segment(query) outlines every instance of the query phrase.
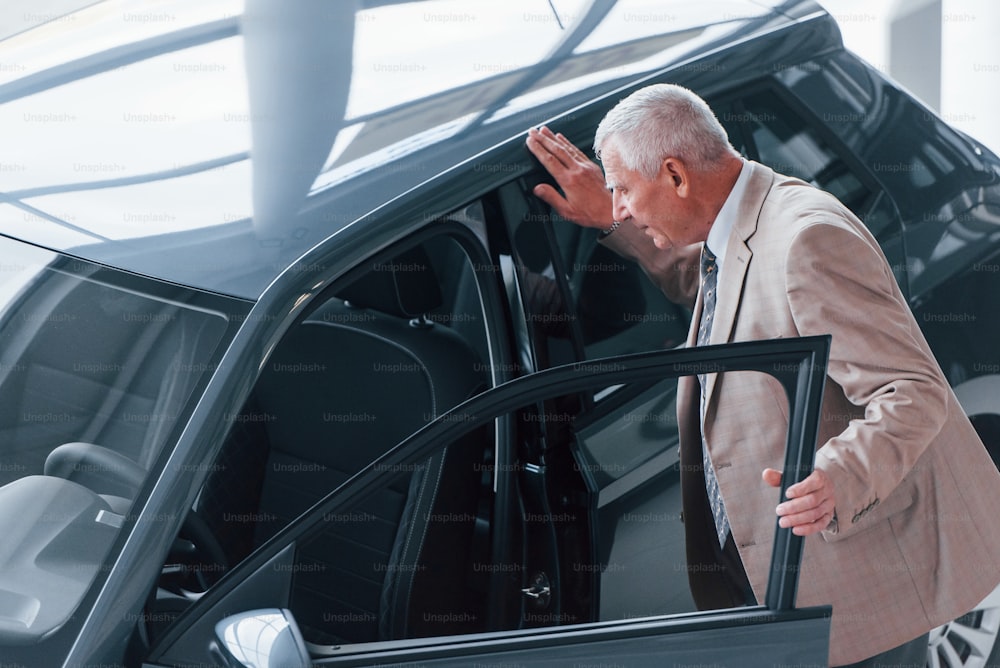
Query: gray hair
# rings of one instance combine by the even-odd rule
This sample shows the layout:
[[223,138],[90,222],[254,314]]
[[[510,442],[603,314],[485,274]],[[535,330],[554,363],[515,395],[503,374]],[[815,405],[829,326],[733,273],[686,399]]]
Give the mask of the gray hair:
[[726,132],[706,102],[690,90],[673,84],[655,84],[640,89],[623,99],[606,115],[597,128],[594,145],[598,158],[609,145],[613,145],[617,156],[627,168],[638,172],[643,178],[652,179],[658,174],[663,158],[676,157],[693,169],[700,171],[712,171],[726,156],[739,156],[730,143]]

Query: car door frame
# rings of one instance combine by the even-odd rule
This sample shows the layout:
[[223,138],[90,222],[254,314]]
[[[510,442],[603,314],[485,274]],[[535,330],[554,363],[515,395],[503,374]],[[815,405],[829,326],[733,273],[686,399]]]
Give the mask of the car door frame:
[[[469,399],[403,440],[331,493],[251,555],[183,616],[145,667],[168,666],[189,651],[207,653],[215,624],[225,616],[250,607],[287,606],[295,544],[331,513],[338,513],[379,487],[382,471],[391,471],[425,459],[443,444],[508,412],[552,396],[627,383],[687,375],[733,371],[758,371],[774,376],[785,388],[789,401],[789,425],[781,493],[811,473],[830,343],[828,335],[658,351],[562,365],[512,380]],[[519,665],[562,665],[573,658],[592,661],[602,656],[612,660],[628,651],[629,665],[661,666],[676,651],[678,661],[724,662],[736,652],[744,666],[758,665],[752,650],[770,646],[772,652],[759,665],[772,666],[776,658],[796,663],[806,653],[822,665],[828,652],[830,607],[794,607],[804,539],[776,526],[771,576],[763,605],[707,612],[477,634],[377,642],[328,648],[328,655],[314,659],[314,665],[335,666],[423,663],[435,665],[467,665],[468,661],[517,660]],[[171,663],[157,663],[172,654]]]

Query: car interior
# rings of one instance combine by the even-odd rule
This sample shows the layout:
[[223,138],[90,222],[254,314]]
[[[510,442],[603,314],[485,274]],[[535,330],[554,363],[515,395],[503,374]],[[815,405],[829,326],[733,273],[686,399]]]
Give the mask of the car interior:
[[[455,244],[443,239],[404,250],[385,262],[370,263],[361,276],[316,308],[288,333],[268,360],[242,412],[233,418],[233,426],[192,513],[202,519],[223,554],[223,565],[204,560],[204,551],[189,564],[203,581],[164,579],[156,604],[160,610],[183,610],[189,603],[191,589],[201,589],[285,527],[292,520],[412,432],[489,385],[488,367],[469,341],[450,326],[451,322],[482,323],[481,308],[474,302],[464,314],[452,310],[459,287],[440,278],[436,270],[442,267],[454,274],[463,261]],[[468,568],[477,518],[468,512],[487,488],[477,467],[489,453],[490,435],[478,431],[410,470],[386,471],[386,484],[350,513],[324,518],[329,527],[299,550],[291,606],[307,640],[322,644],[366,642],[434,634],[427,611],[481,609],[470,590],[451,586],[459,572]],[[480,613],[467,630],[473,630],[486,616]]]

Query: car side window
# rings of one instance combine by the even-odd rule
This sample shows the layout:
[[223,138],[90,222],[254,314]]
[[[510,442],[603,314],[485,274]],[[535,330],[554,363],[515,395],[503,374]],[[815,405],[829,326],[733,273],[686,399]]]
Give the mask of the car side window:
[[[569,414],[525,407],[510,416],[510,422],[565,421],[572,435],[566,443],[550,444],[546,478],[548,493],[540,497],[531,494],[531,466],[523,461],[496,472],[483,447],[494,435],[490,424],[444,444],[422,461],[375,468],[381,479],[364,499],[325,515],[299,544],[292,572],[292,596],[289,605],[308,643],[332,647],[372,642],[627,619],[697,611],[692,595],[680,494],[681,467],[676,436],[675,378],[659,382],[623,385],[616,401],[599,407],[591,419],[579,422]],[[520,479],[521,496],[506,558],[497,559],[491,539],[497,514],[483,511],[493,473]],[[761,373],[730,371],[732,381],[753,384],[776,396],[773,412],[786,418],[788,409],[782,389]],[[750,494],[757,505],[774,509],[779,492],[762,486]],[[542,433],[519,428],[518,439]],[[770,556],[770,539],[763,546],[765,559]],[[784,439],[781,427],[771,436]]]
[[772,91],[765,89],[742,96],[732,109],[721,114],[720,120],[729,132],[736,121],[742,125],[742,135],[747,143],[746,148],[754,153],[759,160],[781,173],[799,178],[831,193],[858,215],[866,213],[873,202],[875,193],[850,168],[840,155],[821,133]]
[[777,172],[802,179],[834,195],[863,221],[881,245],[899,283],[905,291],[907,283],[905,258],[897,211],[891,198],[846,157],[847,152],[830,133],[820,130],[820,120],[799,110],[770,88],[759,88],[741,94],[735,98],[710,102],[735,147],[746,156],[769,166]]
[[612,409],[599,403],[591,413],[579,421],[571,446],[576,466],[583,476],[593,504],[591,511],[596,529],[594,537],[596,564],[591,568],[597,618],[601,620],[625,619],[650,615],[690,612],[695,610],[687,579],[684,527],[681,509],[679,445],[676,408],[677,380],[669,379],[650,386],[623,388],[614,401],[622,406]]

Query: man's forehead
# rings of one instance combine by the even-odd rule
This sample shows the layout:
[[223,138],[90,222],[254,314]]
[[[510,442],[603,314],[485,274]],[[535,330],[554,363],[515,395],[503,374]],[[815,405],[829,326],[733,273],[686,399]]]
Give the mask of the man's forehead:
[[601,151],[601,162],[606,174],[609,172],[618,172],[624,169],[623,161],[616,147],[611,146]]
[[618,161],[620,156],[619,145],[613,138],[606,139],[601,147],[599,157],[602,163],[606,162],[609,160]]
[[620,155],[616,150],[611,149],[602,152],[601,160],[606,182],[609,187],[620,185],[623,181],[627,181],[632,171],[624,163]]

